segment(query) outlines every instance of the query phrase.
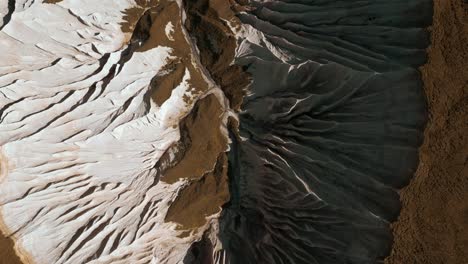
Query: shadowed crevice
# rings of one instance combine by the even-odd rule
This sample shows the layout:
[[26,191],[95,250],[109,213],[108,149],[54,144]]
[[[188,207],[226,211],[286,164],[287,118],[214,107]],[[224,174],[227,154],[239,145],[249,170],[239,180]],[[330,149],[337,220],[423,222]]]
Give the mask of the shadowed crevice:
[[16,2],[15,0],[8,0],[8,12],[3,18],[3,24],[4,25],[0,26],[0,31],[9,23],[15,10],[15,6]]

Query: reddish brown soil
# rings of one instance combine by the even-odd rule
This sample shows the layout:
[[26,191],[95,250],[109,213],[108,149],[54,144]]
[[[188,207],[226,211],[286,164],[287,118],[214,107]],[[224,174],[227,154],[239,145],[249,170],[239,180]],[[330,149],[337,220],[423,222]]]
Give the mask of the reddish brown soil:
[[430,115],[425,134],[425,141],[420,150],[420,165],[412,181],[401,193],[403,207],[399,220],[393,226],[395,240],[392,252],[385,263],[390,264],[463,264],[468,263],[468,62],[468,5],[461,0],[435,0],[434,19],[432,30],[432,45],[429,49],[429,63],[421,68]]
[[15,253],[14,248],[13,250],[14,245],[12,240],[8,238],[6,238],[0,231],[0,264],[20,264],[22,263],[18,256]]

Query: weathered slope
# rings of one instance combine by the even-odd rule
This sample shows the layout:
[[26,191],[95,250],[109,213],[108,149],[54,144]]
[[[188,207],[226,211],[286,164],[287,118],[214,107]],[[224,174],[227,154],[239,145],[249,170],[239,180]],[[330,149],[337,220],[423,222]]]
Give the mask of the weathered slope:
[[407,184],[417,165],[417,153],[426,117],[425,104],[420,76],[416,68],[426,61],[425,49],[428,44],[428,35],[425,29],[431,22],[432,2],[423,0],[399,1],[249,1],[250,11],[239,15],[243,28],[236,53],[237,63],[244,66],[252,76],[253,81],[244,99],[239,117],[240,140],[233,139],[233,149],[230,154],[231,202],[226,208],[221,223],[221,237],[230,263],[380,263],[389,254],[392,238],[389,222],[396,220],[400,207],[397,189]]

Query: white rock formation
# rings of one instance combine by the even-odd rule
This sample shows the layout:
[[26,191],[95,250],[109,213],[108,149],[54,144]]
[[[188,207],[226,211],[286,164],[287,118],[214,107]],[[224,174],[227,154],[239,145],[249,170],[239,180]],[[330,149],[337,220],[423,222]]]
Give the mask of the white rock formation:
[[[165,223],[164,218],[169,205],[183,184],[183,179],[173,185],[158,181],[156,164],[164,152],[180,138],[178,123],[190,110],[193,105],[185,102],[184,96],[195,97],[190,91],[190,73],[186,71],[183,80],[164,104],[159,106],[148,98],[152,79],[162,73],[168,62],[175,59],[171,47],[159,46],[143,52],[132,51],[129,58],[127,40],[131,37],[120,29],[124,11],[136,5],[133,0],[67,0],[54,4],[31,1],[16,11],[0,33],[0,139],[1,151],[0,206],[3,230],[14,237],[18,251],[24,261],[36,263],[177,263],[181,261],[191,243],[199,237],[202,231],[181,239],[175,223]],[[0,12],[3,17],[9,10],[2,0]],[[169,24],[166,29],[169,38],[175,28]]]

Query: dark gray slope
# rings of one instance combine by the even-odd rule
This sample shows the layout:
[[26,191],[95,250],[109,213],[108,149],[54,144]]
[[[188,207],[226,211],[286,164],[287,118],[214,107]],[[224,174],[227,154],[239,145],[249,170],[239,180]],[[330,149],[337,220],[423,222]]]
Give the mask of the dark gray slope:
[[424,50],[428,44],[428,33],[423,29],[431,23],[432,0],[369,0],[341,1],[285,0],[281,1],[251,1],[256,10],[240,16],[242,22],[249,24],[263,32],[271,43],[290,58],[281,61],[271,54],[266,44],[259,45],[243,42],[251,48],[236,60],[254,77],[249,94],[244,100],[240,117],[240,134],[245,140],[234,140],[230,154],[231,203],[224,209],[221,224],[221,239],[226,249],[226,261],[232,263],[380,263],[389,252],[392,240],[389,224],[398,214],[400,206],[396,190],[406,184],[417,166],[417,149],[422,140],[422,132],[425,121],[425,104],[420,77],[417,69],[426,59]]

